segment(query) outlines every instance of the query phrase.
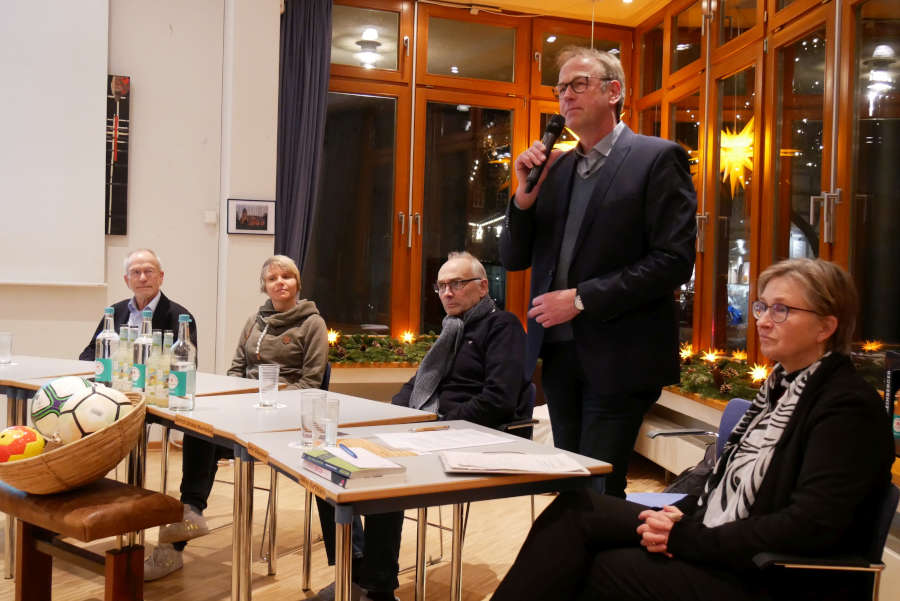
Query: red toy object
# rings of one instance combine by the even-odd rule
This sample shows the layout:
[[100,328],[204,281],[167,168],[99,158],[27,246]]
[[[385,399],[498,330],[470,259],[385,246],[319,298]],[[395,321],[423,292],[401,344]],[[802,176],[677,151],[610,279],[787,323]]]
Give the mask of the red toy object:
[[32,457],[41,453],[45,445],[45,440],[42,435],[32,428],[25,426],[11,426],[0,432],[0,462],[4,463]]

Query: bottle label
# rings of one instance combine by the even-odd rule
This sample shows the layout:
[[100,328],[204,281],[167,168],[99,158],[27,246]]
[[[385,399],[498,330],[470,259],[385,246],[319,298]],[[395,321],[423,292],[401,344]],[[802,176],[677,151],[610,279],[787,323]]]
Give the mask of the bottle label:
[[893,417],[893,433],[895,438],[900,438],[900,415],[896,414]]
[[145,386],[146,368],[145,364],[134,364],[131,369],[131,380],[133,389],[144,391]]
[[173,396],[186,396],[187,392],[187,388],[188,372],[171,370],[168,381],[169,390],[169,394]]
[[95,373],[95,380],[98,382],[111,383],[113,375],[112,361],[109,357],[104,359],[99,359],[95,361],[94,369]]

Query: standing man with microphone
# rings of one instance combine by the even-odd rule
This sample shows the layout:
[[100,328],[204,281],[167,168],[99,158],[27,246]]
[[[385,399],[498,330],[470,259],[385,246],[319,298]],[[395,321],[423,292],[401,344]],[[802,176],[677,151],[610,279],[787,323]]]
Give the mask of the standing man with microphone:
[[[605,52],[572,46],[560,53],[559,83],[553,88],[567,126],[580,138],[576,149],[566,153],[547,148],[546,142],[536,142],[515,159],[518,188],[510,203],[501,238],[501,260],[509,271],[532,268],[526,370],[530,375],[540,355],[543,359],[543,382],[556,446],[613,463],[613,472],[606,478],[607,493],[624,498],[628,460],[644,415],[659,396],[663,385],[679,382],[678,335],[674,290],[691,277],[694,260],[696,198],[686,152],[674,142],[635,134],[619,119],[625,96],[624,72],[618,59]],[[535,185],[527,185],[530,171]]]

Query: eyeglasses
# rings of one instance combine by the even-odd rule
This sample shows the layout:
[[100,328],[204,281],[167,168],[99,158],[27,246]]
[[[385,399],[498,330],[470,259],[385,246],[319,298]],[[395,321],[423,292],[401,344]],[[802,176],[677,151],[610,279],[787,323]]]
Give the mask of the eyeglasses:
[[760,300],[752,302],[751,309],[754,316],[758,321],[768,311],[773,322],[780,323],[784,322],[787,318],[791,310],[807,312],[817,314],[821,314],[816,311],[787,305],[780,303],[776,303],[769,305]]
[[130,278],[139,278],[143,275],[148,278],[153,277],[157,272],[157,270],[153,268],[146,269],[133,269],[129,270],[128,274]]
[[478,278],[473,278],[461,280],[454,280],[447,282],[436,282],[433,287],[434,292],[439,295],[445,292],[449,289],[456,293],[469,283],[475,281],[479,281],[483,278],[477,277]]
[[553,95],[558,99],[561,96],[565,94],[567,88],[571,87],[572,91],[577,94],[583,93],[588,87],[591,79],[607,82],[615,80],[613,78],[585,76],[579,76],[574,78],[569,82],[559,83],[552,88]]

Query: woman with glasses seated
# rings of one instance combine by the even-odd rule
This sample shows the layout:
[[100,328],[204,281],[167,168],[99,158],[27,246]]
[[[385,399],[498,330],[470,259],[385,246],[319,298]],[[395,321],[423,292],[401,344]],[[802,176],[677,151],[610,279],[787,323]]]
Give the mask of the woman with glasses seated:
[[[778,571],[759,572],[751,562],[754,555],[763,551],[813,556],[863,551],[867,545],[876,502],[890,479],[893,450],[889,420],[878,395],[855,371],[848,356],[857,312],[857,299],[852,279],[842,268],[822,260],[796,259],[775,264],[759,275],[758,298],[752,305],[762,354],[777,363],[747,412],[732,432],[700,498],[688,498],[677,505],[654,509],[592,492],[564,493],[546,509],[533,526],[515,562],[495,592],[493,601],[560,599],[599,600],[743,600],[793,596],[793,592]],[[821,574],[804,582],[805,594],[823,585]]]

